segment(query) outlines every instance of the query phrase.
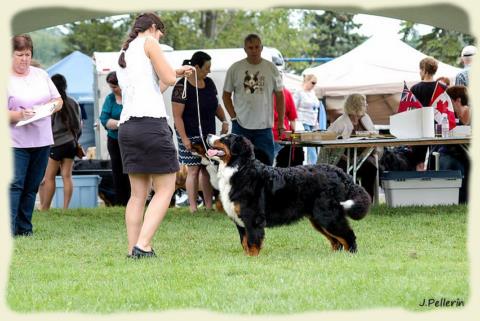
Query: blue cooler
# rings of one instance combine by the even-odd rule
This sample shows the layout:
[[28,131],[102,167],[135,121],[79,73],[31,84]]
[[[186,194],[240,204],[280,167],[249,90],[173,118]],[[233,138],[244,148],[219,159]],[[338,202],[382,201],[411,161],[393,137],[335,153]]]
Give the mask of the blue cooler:
[[[101,177],[97,175],[81,175],[77,176],[73,175],[73,189],[72,198],[69,205],[69,208],[93,208],[98,206],[98,187],[101,180]],[[56,189],[51,206],[53,208],[63,208],[64,194],[64,188],[63,181],[61,176],[56,176]]]

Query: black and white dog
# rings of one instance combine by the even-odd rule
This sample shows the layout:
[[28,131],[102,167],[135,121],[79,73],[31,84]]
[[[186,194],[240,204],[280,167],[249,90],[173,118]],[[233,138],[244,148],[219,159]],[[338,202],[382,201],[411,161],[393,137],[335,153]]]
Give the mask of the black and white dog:
[[259,87],[259,80],[258,78],[259,72],[257,72],[254,74],[250,73],[247,71],[245,71],[244,83],[244,89],[246,93],[254,93]]
[[255,159],[253,145],[249,140],[242,136],[231,134],[219,137],[210,134],[207,139],[209,147],[208,156],[219,162],[217,179],[222,202],[226,213],[236,224],[244,251],[248,255],[255,256],[259,254],[265,234],[264,228],[293,223],[306,216],[315,228],[329,240],[333,250],[346,250],[352,252],[357,250],[356,237],[347,220],[347,216],[356,220],[361,219],[368,213],[371,203],[368,193],[360,186],[353,183],[352,179],[339,168],[328,165],[316,165],[276,168],[266,165]]

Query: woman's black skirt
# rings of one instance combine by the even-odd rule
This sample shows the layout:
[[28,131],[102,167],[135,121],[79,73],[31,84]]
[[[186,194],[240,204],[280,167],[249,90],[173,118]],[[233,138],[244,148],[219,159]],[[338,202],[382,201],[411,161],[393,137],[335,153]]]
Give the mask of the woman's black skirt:
[[176,172],[179,170],[179,166],[176,149],[173,142],[173,133],[167,122],[166,118],[138,117],[133,117],[119,126],[118,138],[122,160],[124,173],[132,173],[163,174]]

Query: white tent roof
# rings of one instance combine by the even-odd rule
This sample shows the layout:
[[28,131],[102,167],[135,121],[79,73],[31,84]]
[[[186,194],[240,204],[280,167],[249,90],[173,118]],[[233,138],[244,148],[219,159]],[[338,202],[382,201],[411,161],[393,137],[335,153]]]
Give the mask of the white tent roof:
[[[317,96],[344,96],[352,93],[373,94],[385,94],[400,93],[403,89],[403,82],[406,81],[408,86],[420,81],[419,68],[419,61],[427,56],[406,44],[399,39],[373,36],[356,48],[341,56],[320,66],[304,70],[303,74],[315,74],[317,78],[317,84],[315,88]],[[448,77],[452,81],[461,69],[440,62],[435,77]]]

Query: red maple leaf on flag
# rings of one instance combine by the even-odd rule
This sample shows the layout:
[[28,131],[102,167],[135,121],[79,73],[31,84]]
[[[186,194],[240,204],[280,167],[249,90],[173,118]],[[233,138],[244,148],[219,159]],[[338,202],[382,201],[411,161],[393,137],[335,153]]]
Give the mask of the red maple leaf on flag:
[[[430,106],[434,107],[438,111],[437,113],[443,114],[443,113],[447,114],[448,119],[449,123],[449,130],[453,129],[456,125],[455,115],[452,102],[446,91],[447,86],[441,82],[437,82],[435,88],[435,89],[430,102]],[[441,114],[440,117],[435,116],[435,118],[439,124],[441,121]]]

